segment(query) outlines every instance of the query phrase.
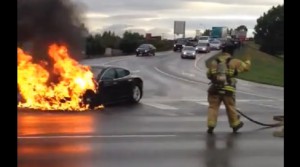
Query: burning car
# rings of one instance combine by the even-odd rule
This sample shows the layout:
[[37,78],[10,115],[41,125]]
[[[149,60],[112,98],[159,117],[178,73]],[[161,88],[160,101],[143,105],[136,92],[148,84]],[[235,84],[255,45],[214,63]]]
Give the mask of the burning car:
[[143,83],[142,79],[131,74],[129,70],[120,67],[94,66],[90,67],[81,64],[70,56],[66,46],[54,44],[49,46],[48,55],[52,62],[51,64],[44,61],[35,61],[31,55],[20,48],[18,48],[18,108],[27,108],[39,110],[70,111],[86,111],[89,107],[90,109],[99,108],[103,108],[103,105],[113,103],[120,101],[128,100],[136,104],[142,98],[143,92]]
[[26,108],[35,109],[40,111],[44,110],[65,111],[85,111],[88,107],[88,105],[82,105],[82,99],[81,97],[85,92],[88,89],[96,91],[96,85],[93,79],[93,74],[88,66],[82,65],[71,57],[66,46],[62,45],[53,44],[49,46],[48,57],[51,61],[35,61],[33,56],[22,49],[18,48],[18,104],[18,108]]
[[91,69],[94,74],[97,85],[96,92],[90,89],[86,90],[82,97],[84,104],[88,104],[90,109],[92,109],[100,105],[105,104],[103,105],[115,103],[123,101],[128,101],[134,103],[138,103],[142,97],[143,93],[143,81],[140,77],[132,75],[130,71],[127,69],[119,67],[105,66],[91,66]]

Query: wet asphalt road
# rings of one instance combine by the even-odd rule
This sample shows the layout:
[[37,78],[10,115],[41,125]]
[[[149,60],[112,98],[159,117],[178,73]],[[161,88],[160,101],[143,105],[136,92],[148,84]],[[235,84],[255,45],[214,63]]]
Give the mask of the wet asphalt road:
[[[196,60],[181,59],[179,53],[163,52],[154,57],[139,57],[131,56],[84,60],[83,64],[102,64],[122,66],[128,68],[144,79],[144,96],[139,105],[117,105],[109,107],[102,111],[95,111],[71,113],[65,112],[42,112],[18,111],[18,166],[23,167],[135,167],[239,167],[283,167],[283,138],[273,138],[272,134],[276,129],[264,129],[242,118],[246,124],[239,134],[232,135],[223,106],[221,107],[218,125],[213,136],[206,136],[206,114],[207,110],[206,93],[208,81],[205,77],[205,70],[204,61],[215,53],[199,54]],[[283,114],[283,88],[262,85],[244,81],[238,81],[237,106],[246,114],[260,121],[273,123],[272,115]]]

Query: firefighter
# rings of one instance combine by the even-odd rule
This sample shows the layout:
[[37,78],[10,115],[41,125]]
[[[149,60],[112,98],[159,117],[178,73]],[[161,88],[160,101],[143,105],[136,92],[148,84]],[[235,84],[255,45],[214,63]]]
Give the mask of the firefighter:
[[227,42],[225,46],[222,50],[222,54],[212,61],[207,71],[207,77],[212,82],[208,90],[208,104],[209,102],[207,124],[208,128],[207,133],[211,134],[216,126],[217,123],[218,111],[221,104],[223,102],[226,108],[228,119],[230,126],[233,130],[234,134],[245,124],[239,120],[239,115],[237,115],[236,110],[235,94],[236,88],[236,82],[237,82],[235,78],[238,74],[249,70],[251,65],[250,59],[248,58],[244,61],[237,59],[232,58],[234,51],[234,44],[231,42]]

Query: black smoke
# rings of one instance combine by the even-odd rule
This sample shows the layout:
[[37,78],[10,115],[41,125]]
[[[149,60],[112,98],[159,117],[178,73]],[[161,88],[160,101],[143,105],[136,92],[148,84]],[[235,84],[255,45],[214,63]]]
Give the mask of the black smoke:
[[82,58],[81,53],[84,49],[85,35],[88,32],[84,26],[83,21],[81,15],[83,11],[82,5],[76,4],[70,0],[17,0],[18,5],[17,6],[17,29],[18,37],[17,41],[19,46],[27,47],[29,52],[33,55],[35,59],[40,60],[47,60],[47,52],[49,44],[53,43],[57,43],[64,44],[68,46],[69,50],[72,54],[72,57],[78,60]]

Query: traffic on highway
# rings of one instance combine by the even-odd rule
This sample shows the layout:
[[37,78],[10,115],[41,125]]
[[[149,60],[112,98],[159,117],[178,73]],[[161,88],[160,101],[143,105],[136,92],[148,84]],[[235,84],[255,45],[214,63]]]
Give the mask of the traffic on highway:
[[[181,6],[159,3],[140,2],[129,0],[127,5],[114,0],[97,2],[77,0],[45,0],[41,2],[27,2],[19,0],[18,12],[22,13],[18,19],[18,77],[18,87],[17,94],[18,110],[17,125],[18,163],[19,167],[153,167],[218,167],[283,167],[284,134],[283,130],[284,126],[283,59],[276,57],[281,54],[280,50],[272,53],[262,49],[264,39],[256,28],[260,26],[255,15],[254,25],[242,21],[233,17],[214,17],[192,7],[207,4],[209,9],[213,9],[213,5],[225,11],[230,4],[205,2],[189,2],[176,0]],[[78,2],[87,4],[86,22],[81,21],[82,12],[77,13]],[[192,12],[198,12],[204,16],[194,17],[195,13],[188,17],[181,17],[188,9]],[[49,11],[49,16],[42,15],[40,11]],[[252,28],[257,33],[248,36]],[[48,21],[36,23],[41,18]],[[134,10],[141,15],[129,13]],[[195,19],[198,26],[193,27]],[[102,28],[92,28],[92,25],[98,26]],[[111,24],[104,27],[105,22]],[[171,11],[172,19],[168,20],[170,16]]]

